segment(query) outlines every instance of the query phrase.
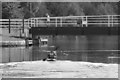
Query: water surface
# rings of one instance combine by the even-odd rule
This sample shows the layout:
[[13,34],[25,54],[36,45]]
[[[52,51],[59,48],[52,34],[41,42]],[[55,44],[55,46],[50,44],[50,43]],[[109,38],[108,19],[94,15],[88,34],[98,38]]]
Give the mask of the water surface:
[[49,51],[56,49],[57,51],[57,55],[58,55],[57,59],[65,61],[63,60],[79,61],[83,61],[99,63],[118,63],[118,36],[47,36],[48,38],[48,43],[44,45],[42,44],[34,46],[26,47],[5,47],[0,49],[2,49],[2,53],[1,51],[0,56],[2,56],[2,63],[13,62],[29,61],[33,61],[40,60],[46,58]]

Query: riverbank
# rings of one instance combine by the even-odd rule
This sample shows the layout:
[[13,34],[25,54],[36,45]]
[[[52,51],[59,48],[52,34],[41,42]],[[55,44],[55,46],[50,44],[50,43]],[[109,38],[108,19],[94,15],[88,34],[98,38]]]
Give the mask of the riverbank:
[[8,47],[21,46],[32,45],[32,40],[27,40],[20,38],[16,38],[8,36],[0,36],[0,47]]
[[[30,61],[32,62],[26,61],[28,62],[16,62],[6,63],[0,64],[0,70],[3,78],[26,78],[30,77],[35,78],[118,78],[118,64],[110,64],[98,63],[82,62],[63,61],[52,61],[54,62],[46,61]],[[3,69],[3,73],[2,71]]]
[[30,44],[31,46],[32,42],[31,40],[27,40],[26,42],[25,37],[22,37],[23,34],[21,32],[21,38],[20,35],[20,31],[16,29],[12,29],[10,33],[9,33],[8,29],[2,28],[1,30],[0,28],[1,33],[0,31],[0,47],[8,47],[21,46],[29,45]]

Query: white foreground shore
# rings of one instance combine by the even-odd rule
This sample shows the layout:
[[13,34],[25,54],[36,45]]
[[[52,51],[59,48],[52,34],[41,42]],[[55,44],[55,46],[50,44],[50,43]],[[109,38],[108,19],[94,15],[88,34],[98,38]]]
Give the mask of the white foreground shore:
[[63,61],[52,61],[54,62],[46,61],[33,61],[29,62],[29,61],[27,62],[16,62],[0,64],[0,74],[2,74],[2,77],[5,78],[26,78],[30,77],[35,78],[118,78],[118,64],[108,64],[98,63],[82,62]]

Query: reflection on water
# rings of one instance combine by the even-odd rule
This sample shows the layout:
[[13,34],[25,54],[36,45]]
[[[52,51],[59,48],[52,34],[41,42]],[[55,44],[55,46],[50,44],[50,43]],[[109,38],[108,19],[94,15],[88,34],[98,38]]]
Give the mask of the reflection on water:
[[[27,61],[31,60],[30,57],[30,55],[31,51],[29,47],[29,49],[24,47],[11,47],[9,48],[2,48],[2,62],[16,62],[23,61]],[[1,54],[1,53],[0,52],[0,54]]]
[[43,59],[47,57],[48,51],[53,50],[56,48],[57,50],[57,55],[58,55],[57,59],[59,60],[63,60],[80,61],[96,62],[109,63],[117,63],[118,61],[118,36],[53,36],[49,36],[48,39],[48,45],[44,46],[43,45],[28,47],[18,47],[2,48],[2,53],[1,51],[0,56],[2,56],[2,61],[0,61],[4,63],[9,62],[13,62],[28,61],[32,61],[39,60]]

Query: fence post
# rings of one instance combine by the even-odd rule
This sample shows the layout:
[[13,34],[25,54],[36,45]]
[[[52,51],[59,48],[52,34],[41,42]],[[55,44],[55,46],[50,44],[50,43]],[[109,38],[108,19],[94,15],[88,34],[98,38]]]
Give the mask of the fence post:
[[87,15],[86,18],[86,27],[88,26],[87,22],[88,23],[87,19]]
[[55,21],[56,23],[56,28],[57,26],[57,17]]
[[22,20],[23,24],[23,28],[22,33],[24,33],[24,19]]
[[36,19],[34,19],[34,28],[36,25]]
[[10,27],[11,27],[10,24],[10,18],[9,21],[9,34],[11,32]]
[[20,38],[22,36],[21,33],[21,28],[19,29],[20,31],[20,36],[19,34]]
[[35,28],[36,24],[36,19],[32,20],[35,22],[33,23]]
[[27,20],[27,25],[28,29],[30,27],[30,23],[28,18]]
[[60,20],[61,26],[62,28],[62,16]]
[[110,16],[108,14],[108,27],[110,27]]
[[81,19],[82,17],[82,26],[83,28],[83,23],[84,19],[83,21],[84,17],[82,15]]
[[112,28],[113,26],[113,22],[114,24],[113,19],[114,19],[112,14]]
[[35,20],[37,20],[36,23],[36,27],[38,27],[38,19]]
[[31,27],[33,27],[32,24],[32,17],[30,23]]

